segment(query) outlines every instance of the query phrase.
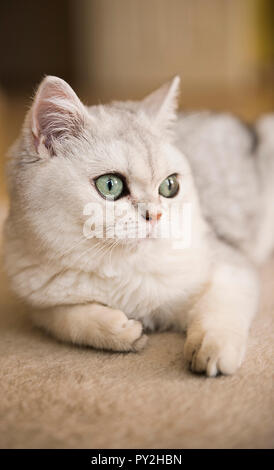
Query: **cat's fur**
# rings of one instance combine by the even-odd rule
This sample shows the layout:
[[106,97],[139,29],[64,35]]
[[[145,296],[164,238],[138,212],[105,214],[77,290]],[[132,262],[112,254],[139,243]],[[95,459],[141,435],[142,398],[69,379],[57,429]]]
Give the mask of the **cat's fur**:
[[[213,376],[219,373],[233,373],[243,360],[249,327],[258,305],[259,287],[254,262],[262,262],[272,251],[274,240],[273,190],[274,170],[274,116],[267,116],[259,121],[254,131],[260,143],[254,146],[254,134],[234,117],[207,113],[180,114],[176,122],[176,100],[179,84],[178,77],[141,101],[85,107],[67,83],[55,77],[46,77],[41,84],[25,121],[21,135],[11,150],[8,177],[11,205],[5,228],[6,267],[14,290],[33,307],[32,320],[61,340],[118,351],[140,350],[146,342],[143,327],[150,329],[174,327],[187,332],[185,355],[192,370]],[[122,199],[127,205],[128,216],[135,214],[137,202],[153,203],[163,213],[173,204],[190,203],[192,208],[192,232],[191,247],[176,250],[172,239],[110,240],[83,237],[83,207],[91,201],[106,204],[94,187],[93,178],[111,172],[124,174],[131,193]],[[181,189],[174,199],[165,199],[158,195],[158,186],[169,174],[178,173]],[[144,219],[142,223],[153,233],[156,224]],[[136,226],[131,225],[132,235],[136,236]]]

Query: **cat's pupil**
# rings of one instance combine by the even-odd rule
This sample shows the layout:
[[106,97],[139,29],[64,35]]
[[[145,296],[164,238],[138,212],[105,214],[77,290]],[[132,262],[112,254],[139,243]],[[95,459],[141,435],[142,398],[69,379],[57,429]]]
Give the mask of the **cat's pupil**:
[[113,182],[110,178],[107,182],[107,186],[109,191],[111,191],[113,187]]
[[169,177],[168,182],[168,186],[169,192],[172,188],[173,182]]

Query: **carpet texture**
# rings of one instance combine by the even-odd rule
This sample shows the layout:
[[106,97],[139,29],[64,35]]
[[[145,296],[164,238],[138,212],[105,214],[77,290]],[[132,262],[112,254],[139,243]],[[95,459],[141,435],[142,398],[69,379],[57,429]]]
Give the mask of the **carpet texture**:
[[[31,325],[26,315],[26,309],[9,292],[7,281],[1,269],[0,278],[0,448],[262,448],[273,447],[274,440],[273,347],[274,275],[274,259],[262,269],[263,292],[260,312],[253,324],[248,345],[247,357],[241,369],[232,377],[207,378],[193,375],[187,371],[183,356],[184,338],[178,334],[168,333],[150,335],[148,347],[142,352],[123,354],[100,352],[91,349],[75,347],[59,343]],[[4,213],[3,209],[0,215],[3,221]]]

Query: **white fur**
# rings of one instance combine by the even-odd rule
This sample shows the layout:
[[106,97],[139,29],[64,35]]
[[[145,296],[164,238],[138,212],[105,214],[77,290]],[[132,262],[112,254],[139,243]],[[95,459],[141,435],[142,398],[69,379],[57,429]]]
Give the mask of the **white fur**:
[[[193,370],[211,375],[234,372],[242,361],[250,322],[256,310],[258,295],[258,284],[253,270],[244,256],[228,244],[217,241],[216,235],[201,211],[197,189],[188,160],[173,144],[170,129],[175,115],[178,77],[139,103],[131,102],[85,108],[65,81],[49,76],[40,85],[32,108],[28,114],[20,137],[12,149],[9,167],[9,184],[11,199],[10,213],[5,228],[6,268],[16,293],[34,307],[32,314],[34,321],[62,340],[113,350],[137,350],[144,346],[146,339],[142,333],[141,323],[147,328],[187,327],[189,332],[185,352]],[[109,172],[118,172],[127,176],[131,194],[124,198],[129,222],[135,213],[137,202],[153,203],[164,214],[174,202],[178,204],[192,203],[192,243],[188,249],[175,249],[172,239],[136,239],[137,229],[135,224],[131,224],[132,240],[86,239],[81,232],[86,219],[82,210],[89,202],[105,203],[94,187],[93,178]],[[175,199],[165,199],[158,195],[159,184],[169,175],[177,172],[181,188]],[[117,209],[121,201],[115,201]]]

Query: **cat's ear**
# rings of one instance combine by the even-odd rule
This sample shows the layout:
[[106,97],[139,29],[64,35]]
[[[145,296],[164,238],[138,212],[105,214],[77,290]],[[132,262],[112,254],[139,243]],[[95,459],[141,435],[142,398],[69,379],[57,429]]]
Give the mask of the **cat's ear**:
[[176,118],[176,114],[178,102],[178,97],[180,86],[180,76],[175,76],[172,80],[168,82],[158,89],[146,97],[141,103],[141,108],[160,128],[164,129],[168,129],[172,123]]
[[35,96],[31,111],[31,129],[34,140],[34,144],[37,152],[47,152],[51,155],[55,155],[55,146],[57,142],[61,142],[71,136],[77,137],[82,131],[85,125],[87,113],[83,104],[69,85],[63,80],[57,77],[51,76],[47,76],[41,83]]

